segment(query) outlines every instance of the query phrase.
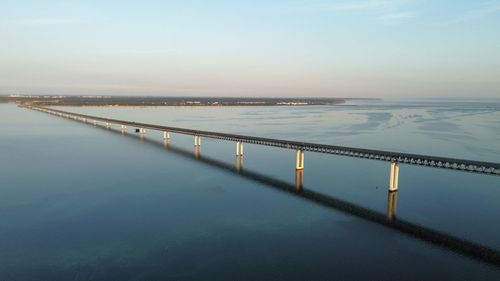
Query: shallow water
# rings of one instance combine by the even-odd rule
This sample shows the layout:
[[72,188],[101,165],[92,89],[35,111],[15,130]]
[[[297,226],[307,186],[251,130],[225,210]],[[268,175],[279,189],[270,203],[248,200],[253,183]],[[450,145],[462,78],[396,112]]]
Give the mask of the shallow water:
[[[0,172],[0,275],[2,280],[145,280],[163,279],[184,280],[271,280],[276,279],[305,280],[347,279],[362,280],[499,280],[500,272],[498,268],[359,217],[282,190],[276,182],[295,185],[294,151],[246,144],[242,174],[235,169],[234,144],[202,138],[201,158],[194,157],[192,137],[173,134],[169,147],[164,147],[160,133],[149,131],[143,141],[132,132],[126,135],[10,105],[0,105]],[[500,162],[500,107],[498,103],[424,101],[398,102],[351,102],[345,106],[313,107],[249,107],[61,108],[65,110],[129,120],[189,128],[361,147]],[[500,250],[500,227],[497,216],[500,210],[500,178],[421,167],[401,165],[396,218]],[[306,152],[305,189],[384,214],[388,207],[388,163]]]

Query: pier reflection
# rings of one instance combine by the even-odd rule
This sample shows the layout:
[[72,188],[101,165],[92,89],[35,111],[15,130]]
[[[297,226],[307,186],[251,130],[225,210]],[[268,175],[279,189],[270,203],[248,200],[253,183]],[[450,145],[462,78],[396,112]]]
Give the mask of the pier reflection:
[[304,170],[296,170],[296,176],[295,180],[296,186],[296,191],[298,192],[302,190],[303,189],[304,177]]
[[235,164],[235,168],[237,172],[241,172],[243,168],[243,156],[239,155],[237,157],[236,155]]
[[199,146],[195,146],[194,149],[194,155],[195,159],[200,159],[201,155],[201,147]]
[[479,260],[500,268],[500,251],[452,235],[396,218],[397,200],[398,193],[395,191],[389,193],[387,214],[380,213],[346,201],[318,192],[303,187],[303,171],[297,171],[302,173],[296,173],[296,181],[295,185],[260,173],[241,168],[241,166],[231,164],[205,156],[201,156],[199,152],[193,152],[189,150],[171,145],[168,141],[158,141],[140,136],[128,134],[122,135],[121,132],[114,129],[108,129],[101,127],[105,131],[115,133],[125,138],[133,139],[160,149],[186,157],[186,159],[193,159],[198,162],[206,164],[259,183],[266,187],[272,188],[319,205],[349,214],[384,226],[419,239],[423,241],[437,245],[453,252]]
[[387,218],[392,221],[393,220],[396,218],[397,202],[398,195],[398,191],[393,191],[388,193],[388,199],[387,214]]

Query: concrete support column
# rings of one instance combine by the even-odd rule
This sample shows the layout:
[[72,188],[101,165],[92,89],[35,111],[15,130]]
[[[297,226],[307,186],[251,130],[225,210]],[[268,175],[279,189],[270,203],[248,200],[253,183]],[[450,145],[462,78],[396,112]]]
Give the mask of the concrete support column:
[[111,126],[109,122],[106,122],[106,127],[108,130]]
[[397,200],[398,192],[396,191],[392,192],[389,192],[388,197],[388,198],[387,218],[390,220],[391,220],[395,219],[396,215],[397,205]]
[[124,133],[126,132],[127,128],[127,126],[125,125],[121,125],[121,132]]
[[243,143],[241,142],[237,142],[236,145],[236,156],[243,156]]
[[396,191],[398,190],[399,169],[399,165],[397,161],[396,160],[392,160],[391,163],[390,173],[390,177],[389,192]]
[[93,123],[95,127],[97,124],[97,120],[94,120]]
[[164,131],[163,136],[164,141],[165,140],[169,140],[170,138],[170,132],[166,131]]
[[297,150],[296,161],[296,170],[303,170],[304,168],[304,151],[302,149],[298,149],[300,150]]
[[140,128],[140,131],[139,131],[141,135],[145,135],[146,133],[146,129],[144,128]]
[[199,136],[194,136],[194,146],[201,146],[201,137]]

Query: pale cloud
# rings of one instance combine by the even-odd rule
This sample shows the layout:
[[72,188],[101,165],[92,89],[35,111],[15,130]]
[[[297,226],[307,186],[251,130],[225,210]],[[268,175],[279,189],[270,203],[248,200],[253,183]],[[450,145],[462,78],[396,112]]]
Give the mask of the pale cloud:
[[86,22],[78,19],[62,18],[37,18],[35,19],[22,19],[8,20],[0,21],[0,24],[5,25],[24,25],[28,26],[49,25],[59,25],[78,24],[82,24]]
[[415,13],[413,12],[398,12],[394,13],[390,13],[384,14],[378,17],[377,20],[382,23],[387,24],[395,24],[400,23],[403,21],[408,20],[415,17]]
[[384,0],[365,0],[363,1],[357,1],[337,2],[323,5],[324,9],[335,10],[375,10],[383,8],[392,5],[396,1]]
[[158,54],[173,53],[178,52],[178,50],[173,48],[168,48],[166,49],[129,49],[119,50],[119,53],[130,54],[146,54],[144,55],[151,54]]
[[476,20],[495,14],[500,13],[500,2],[496,1],[494,2],[489,2],[482,7],[474,10],[472,10],[458,17],[445,22],[442,24],[447,25],[456,24],[469,21]]
[[346,12],[368,14],[381,24],[392,25],[397,24],[415,17],[416,13],[408,9],[408,2],[412,2],[409,0],[361,0],[357,1],[336,1],[321,5],[321,9],[334,12]]

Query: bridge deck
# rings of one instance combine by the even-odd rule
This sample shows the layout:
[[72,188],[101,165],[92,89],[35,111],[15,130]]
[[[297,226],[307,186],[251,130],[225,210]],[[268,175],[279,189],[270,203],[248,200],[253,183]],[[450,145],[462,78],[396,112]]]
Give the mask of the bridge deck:
[[128,121],[75,113],[43,107],[32,106],[33,109],[39,110],[51,113],[59,113],[75,117],[101,121],[116,124],[161,131],[225,140],[239,142],[293,149],[346,156],[383,161],[391,161],[395,160],[401,163],[412,165],[425,166],[437,168],[500,176],[500,163],[441,157],[379,150],[366,149],[342,146],[293,141],[258,137],[197,130]]

